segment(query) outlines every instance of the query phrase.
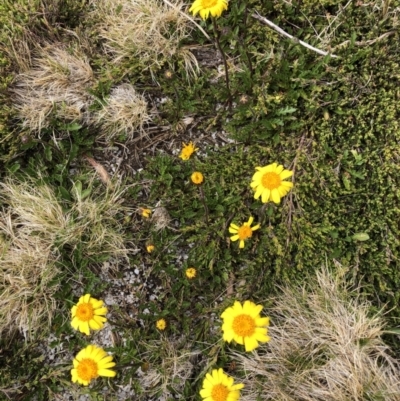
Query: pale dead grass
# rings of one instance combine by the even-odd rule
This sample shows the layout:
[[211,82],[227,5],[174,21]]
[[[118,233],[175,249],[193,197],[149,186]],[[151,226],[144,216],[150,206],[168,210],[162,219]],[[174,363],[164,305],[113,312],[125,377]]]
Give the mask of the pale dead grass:
[[191,376],[196,365],[196,358],[200,351],[193,350],[193,344],[186,344],[184,337],[176,340],[172,339],[162,335],[159,340],[146,342],[146,354],[142,355],[142,359],[148,362],[148,368],[144,371],[139,371],[138,376],[139,381],[146,395],[152,397],[156,396],[171,397],[173,393],[183,395],[183,390],[186,382]]
[[97,25],[99,35],[104,41],[104,49],[112,58],[113,62],[118,63],[124,60],[135,60],[134,64],[139,63],[144,70],[150,69],[151,74],[165,64],[178,60],[184,64],[186,72],[190,75],[196,75],[198,68],[196,59],[189,49],[182,46],[182,41],[189,36],[193,26],[184,13],[185,4],[180,1],[173,2],[171,6],[159,0],[124,0],[117,2],[113,0],[96,0],[92,2],[95,11],[92,15],[93,20]]
[[88,109],[93,100],[87,91],[94,83],[93,71],[86,56],[75,48],[66,50],[62,44],[49,44],[35,50],[36,55],[30,60],[30,68],[17,75],[11,91],[13,96],[13,102],[21,122],[22,127],[33,133],[40,135],[41,130],[50,126],[52,118],[56,118],[66,123],[73,122],[87,123],[90,121]]
[[28,179],[23,182],[7,177],[1,185],[1,198],[4,208],[0,213],[0,333],[10,333],[19,329],[28,340],[36,331],[49,326],[56,306],[54,295],[58,288],[57,276],[60,272],[56,265],[61,249],[70,254],[78,245],[84,258],[89,258],[103,254],[116,258],[126,257],[129,252],[123,232],[118,222],[127,210],[122,204],[124,191],[117,181],[106,187],[96,187],[91,180],[87,188],[83,188],[77,183],[72,191],[73,199],[67,211],[63,210],[53,190],[41,180]]
[[269,333],[272,339],[268,344],[262,346],[257,353],[250,354],[234,353],[246,375],[242,400],[247,401],[259,399],[281,401],[358,401],[377,400],[394,401],[400,400],[399,363],[390,357],[388,348],[381,339],[384,329],[384,322],[381,315],[371,313],[370,304],[361,299],[358,291],[349,291],[342,274],[331,275],[326,268],[317,272],[317,280],[305,288],[284,287],[269,312],[272,324]]
[[127,84],[123,84],[112,89],[110,95],[103,108],[94,115],[93,120],[93,124],[100,126],[101,132],[98,138],[105,137],[108,142],[120,134],[125,134],[128,142],[136,136],[144,135],[144,127],[151,119],[147,111],[147,103],[143,95],[137,93],[133,86]]
[[49,247],[67,245],[73,249],[79,244],[84,255],[88,257],[101,253],[109,254],[115,257],[126,256],[128,252],[123,235],[123,231],[119,225],[117,215],[128,213],[127,208],[122,205],[123,195],[127,188],[122,188],[121,182],[114,182],[106,187],[98,187],[93,183],[97,176],[93,176],[85,189],[78,181],[73,187],[72,193],[73,199],[68,210],[64,211],[57,198],[53,189],[39,180],[29,179],[25,181],[18,181],[10,178],[0,185],[2,189],[1,197],[12,215],[14,224],[19,227],[19,231],[27,236],[38,236],[42,238],[42,242]]
[[58,283],[54,280],[60,272],[56,266],[56,262],[59,256],[56,250],[50,248],[37,236],[27,235],[19,230],[9,214],[3,214],[0,218],[0,230],[2,237],[2,252],[0,256],[0,334],[10,335],[16,330],[20,331],[28,341],[39,330],[50,327],[56,306],[55,300],[53,296],[59,287]]

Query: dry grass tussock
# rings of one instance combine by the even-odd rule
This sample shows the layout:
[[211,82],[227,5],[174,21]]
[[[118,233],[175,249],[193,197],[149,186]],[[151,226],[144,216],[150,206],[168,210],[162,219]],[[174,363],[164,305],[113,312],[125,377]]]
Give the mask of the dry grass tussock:
[[89,123],[88,107],[93,101],[87,90],[94,84],[93,72],[87,58],[76,49],[65,50],[61,44],[51,44],[37,50],[37,55],[30,60],[31,67],[17,75],[12,89],[14,105],[22,122],[22,127],[40,135],[41,130],[49,126],[52,117],[67,122],[77,121],[83,123]]
[[53,281],[59,273],[56,264],[58,257],[57,251],[49,248],[46,243],[42,242],[40,237],[28,235],[17,228],[18,224],[14,223],[9,214],[3,214],[0,218],[1,251],[0,260],[0,334],[10,334],[16,330],[22,332],[28,341],[39,329],[50,326],[56,305],[53,295],[59,287]]
[[73,199],[67,211],[63,210],[52,188],[47,185],[33,179],[22,182],[10,178],[0,184],[2,191],[1,196],[13,218],[14,224],[18,226],[20,232],[27,236],[39,236],[44,244],[50,248],[55,246],[62,247],[66,245],[70,248],[74,248],[79,244],[84,255],[88,257],[99,254],[108,254],[115,257],[126,256],[128,252],[122,230],[119,225],[117,215],[128,211],[122,204],[123,195],[127,188],[123,189],[119,182],[105,187],[97,187],[94,183],[95,175],[89,183],[87,188],[83,188],[80,182],[75,183],[72,192]]
[[195,57],[189,50],[181,45],[182,41],[189,36],[193,25],[183,12],[185,6],[183,2],[177,1],[172,2],[174,8],[159,0],[124,0],[117,2],[113,0],[97,0],[92,2],[95,9],[92,15],[93,19],[98,25],[99,36],[104,39],[104,48],[111,56],[114,62],[118,63],[125,59],[137,59],[142,68],[148,69],[152,72],[173,60],[182,60],[188,75],[196,75],[198,65]]
[[112,89],[111,93],[103,108],[94,115],[93,123],[101,127],[101,132],[100,137],[105,137],[108,141],[120,134],[126,134],[128,141],[134,138],[135,134],[142,135],[144,132],[144,125],[151,120],[147,110],[147,103],[143,95],[137,93],[131,85],[127,84],[123,84]]
[[152,397],[162,394],[164,398],[172,397],[172,393],[183,394],[183,390],[186,382],[191,376],[196,365],[197,356],[200,352],[193,349],[193,344],[187,344],[183,338],[174,340],[163,336],[160,340],[146,342],[147,354],[142,356],[142,359],[148,361],[149,366],[145,369],[145,373],[141,368],[138,372],[138,378],[143,389],[146,395]]
[[364,401],[375,400],[400,401],[399,362],[390,357],[388,348],[381,339],[385,324],[379,314],[371,314],[370,305],[362,300],[356,291],[349,291],[342,274],[332,276],[325,268],[317,273],[317,281],[304,288],[285,287],[269,312],[272,323],[270,330],[272,340],[251,356],[234,353],[246,374],[245,385],[242,399],[246,401],[262,399],[280,401]]
[[61,250],[69,252],[79,245],[83,256],[89,258],[95,255],[104,254],[114,257],[126,256],[129,251],[125,243],[123,232],[119,226],[117,215],[127,211],[121,204],[124,191],[118,184],[97,190],[86,191],[76,182],[73,191],[74,200],[67,211],[63,211],[53,190],[42,182],[32,179],[22,182],[9,178],[0,184],[1,190],[1,200],[5,207],[0,213],[0,333],[11,332],[17,329],[24,333],[25,337],[29,338],[34,330],[50,324],[52,314],[55,309],[55,302],[53,296],[58,287],[53,281],[59,273],[55,265]]

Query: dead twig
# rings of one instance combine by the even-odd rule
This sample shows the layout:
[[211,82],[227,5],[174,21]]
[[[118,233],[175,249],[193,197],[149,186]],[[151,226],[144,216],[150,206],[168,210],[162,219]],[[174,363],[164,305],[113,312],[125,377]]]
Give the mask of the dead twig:
[[309,49],[314,51],[319,54],[324,56],[329,55],[334,58],[338,58],[339,57],[335,55],[330,53],[316,48],[300,40],[289,34],[282,29],[278,26],[259,14],[258,12],[252,14],[252,17],[260,21],[276,31],[282,35],[303,46]]

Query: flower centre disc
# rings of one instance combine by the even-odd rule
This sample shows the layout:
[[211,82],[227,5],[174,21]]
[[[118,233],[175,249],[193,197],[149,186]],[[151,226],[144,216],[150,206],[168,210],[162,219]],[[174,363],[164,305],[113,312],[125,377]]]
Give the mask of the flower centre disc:
[[214,7],[217,3],[217,0],[202,0],[202,4],[203,8],[210,8]]
[[88,303],[83,303],[77,306],[76,315],[80,321],[88,321],[92,319],[94,315],[94,312],[92,304]]
[[268,189],[272,190],[278,188],[281,184],[281,179],[279,175],[274,172],[268,172],[263,175],[261,181],[263,186]]
[[238,235],[240,240],[244,240],[251,237],[252,235],[252,231],[250,227],[248,226],[242,225],[238,230]]
[[241,337],[248,337],[253,335],[256,327],[254,319],[250,316],[246,314],[243,314],[239,315],[234,318],[232,327],[235,334]]
[[98,367],[96,362],[91,359],[83,359],[83,360],[79,362],[79,364],[77,368],[77,373],[80,378],[85,381],[89,381],[94,378],[98,377]]
[[216,386],[215,384],[211,392],[211,397],[213,401],[226,401],[229,393],[227,387],[221,384],[217,384]]

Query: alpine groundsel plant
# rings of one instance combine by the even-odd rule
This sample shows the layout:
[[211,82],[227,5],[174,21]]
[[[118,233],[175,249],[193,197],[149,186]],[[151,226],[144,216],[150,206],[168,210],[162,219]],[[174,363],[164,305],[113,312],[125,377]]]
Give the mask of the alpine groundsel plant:
[[213,369],[211,373],[207,373],[203,383],[202,389],[200,390],[200,394],[203,400],[210,401],[237,401],[240,397],[240,390],[245,386],[242,383],[234,384],[234,379],[226,374],[221,368],[217,369]]
[[222,14],[223,11],[228,9],[228,0],[195,0],[191,7],[189,11],[193,13],[193,15],[200,14],[200,17],[204,20],[211,16],[213,24],[213,28],[216,44],[220,52],[223,59],[225,72],[225,77],[228,96],[228,103],[231,108],[232,98],[227,61],[226,60],[226,56],[222,48],[220,41],[220,33],[217,26],[216,18],[219,18]]
[[245,350],[248,352],[252,351],[258,347],[260,342],[268,342],[271,338],[267,335],[268,331],[267,326],[269,326],[269,317],[261,317],[260,313],[262,309],[262,305],[257,305],[251,301],[247,300],[242,304],[236,300],[233,306],[229,307],[222,313],[221,317],[223,321],[222,329],[223,333],[223,339],[229,343],[233,340],[237,343],[245,346]]
[[71,370],[72,382],[81,384],[85,386],[89,386],[90,382],[100,376],[112,378],[116,376],[116,372],[110,368],[114,367],[116,365],[112,356],[107,354],[103,349],[94,345],[89,345],[80,351],[73,360],[73,369]]
[[277,204],[279,204],[282,197],[288,193],[293,186],[293,182],[283,181],[292,176],[294,172],[284,169],[284,166],[273,163],[263,167],[256,167],[256,172],[252,178],[251,186],[255,192],[254,198],[257,199],[261,197],[261,202],[266,203],[270,200]]
[[229,228],[229,232],[234,235],[230,237],[230,241],[235,241],[239,240],[239,248],[244,248],[245,244],[245,240],[246,240],[252,237],[254,231],[259,229],[260,228],[260,224],[258,224],[252,227],[251,226],[254,220],[255,219],[251,216],[248,221],[239,226],[233,223],[231,223]]
[[99,330],[103,328],[104,324],[107,320],[105,317],[107,310],[102,300],[98,300],[94,298],[89,294],[86,294],[80,298],[77,304],[72,307],[71,311],[72,319],[71,324],[74,329],[79,331],[89,336],[91,330]]

